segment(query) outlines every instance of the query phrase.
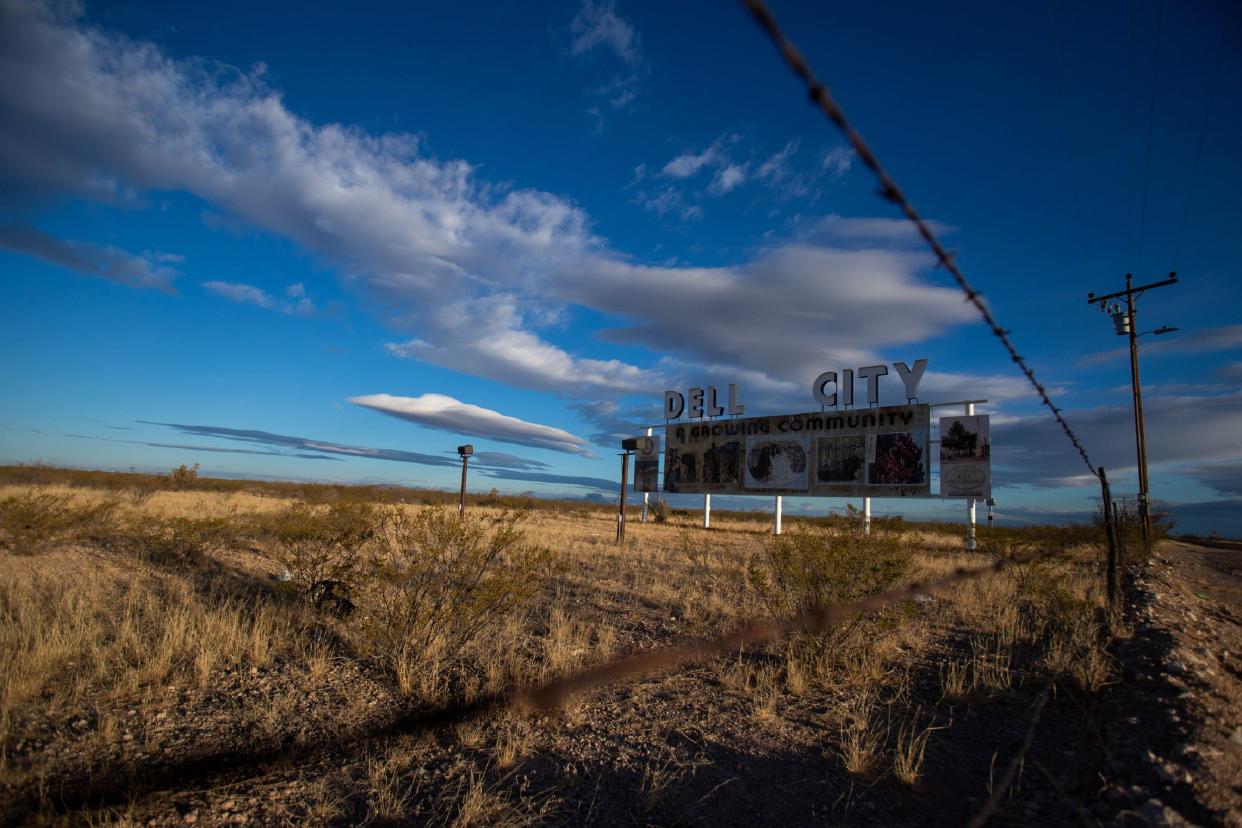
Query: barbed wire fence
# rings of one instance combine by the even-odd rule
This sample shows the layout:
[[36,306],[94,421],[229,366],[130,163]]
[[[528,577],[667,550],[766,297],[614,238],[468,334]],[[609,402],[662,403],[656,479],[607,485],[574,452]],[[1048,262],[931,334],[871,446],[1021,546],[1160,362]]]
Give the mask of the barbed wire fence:
[[1093,476],[1098,477],[1097,467],[1093,464],[1081,441],[1065,418],[1060,408],[1054,404],[1045,386],[1037,379],[1033,370],[1012,342],[1009,330],[1001,327],[978,291],[966,278],[955,262],[953,254],[940,242],[929,224],[914,207],[886,170],[825,85],[818,80],[800,51],[784,34],[774,16],[763,0],[743,0],[744,4],[794,73],[803,81],[810,99],[842,133],[859,159],[875,176],[880,186],[879,195],[898,207],[913,224],[935,255],[939,264],[951,275],[970,303],[977,309],[985,324],[999,341],[1050,411]]
[[[202,755],[145,768],[98,772],[90,777],[52,785],[41,779],[40,787],[15,800],[0,821],[13,824],[32,814],[47,796],[65,811],[132,800],[136,792],[149,792],[226,773],[233,774],[284,760],[305,761],[319,754],[351,748],[375,739],[441,728],[518,709],[546,712],[555,710],[577,694],[642,676],[681,669],[714,655],[778,641],[794,633],[823,631],[844,621],[1017,566],[1051,560],[1065,554],[1063,549],[1047,549],[1010,557],[1000,557],[987,565],[955,568],[948,576],[928,581],[916,582],[852,602],[818,607],[791,617],[766,619],[737,628],[727,634],[644,651],[565,675],[531,688],[491,693],[432,709],[413,710],[371,728],[313,746],[288,741],[267,748]],[[937,261],[951,276],[1058,423],[1072,447],[1102,486],[1104,521],[1111,551],[1117,526],[1110,512],[1110,495],[1105,469],[1094,465],[1082,441],[998,320],[926,221],[906,197],[826,87],[819,81],[796,46],[786,37],[764,0],[742,0],[743,4],[797,77],[803,81],[809,98],[843,134],[860,160],[877,178],[880,196],[898,207],[935,254]],[[969,823],[973,828],[987,823],[1012,785],[1034,742],[1042,715],[1055,687],[1050,682],[1035,700],[1022,744],[987,802]],[[1110,602],[1116,604],[1115,550],[1110,552],[1107,574]]]

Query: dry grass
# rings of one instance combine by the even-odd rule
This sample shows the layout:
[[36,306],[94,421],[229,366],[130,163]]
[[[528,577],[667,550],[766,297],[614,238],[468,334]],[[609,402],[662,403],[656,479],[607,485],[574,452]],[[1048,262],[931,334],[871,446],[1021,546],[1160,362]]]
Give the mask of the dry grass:
[[[485,635],[453,630],[455,594],[445,592],[449,613],[400,616],[401,604],[390,605],[388,619],[405,617],[409,629],[391,642],[375,632],[380,613],[365,603],[371,589],[351,541],[331,549],[360,580],[357,612],[347,619],[318,614],[300,589],[272,577],[295,563],[264,528],[282,515],[308,519],[329,509],[250,492],[157,489],[118,499],[115,492],[55,485],[37,490],[77,509],[101,508],[122,527],[138,521],[167,540],[175,526],[222,524],[193,566],[153,558],[123,544],[150,544],[152,536],[118,530],[113,542],[59,539],[37,556],[0,552],[0,759],[7,774],[13,748],[33,722],[88,710],[94,743],[106,751],[130,729],[129,708],[143,720],[159,715],[173,689],[208,693],[227,671],[269,668],[296,687],[326,688],[344,669],[366,674],[391,694],[430,702],[529,685],[634,649],[714,633],[778,607],[797,608],[821,595],[852,598],[898,580],[934,578],[981,558],[962,554],[956,537],[931,531],[889,536],[885,564],[859,579],[849,528],[836,527],[828,562],[847,576],[804,576],[803,593],[780,594],[772,586],[792,571],[802,577],[817,560],[815,546],[770,545],[767,516],[714,516],[712,533],[699,530],[695,519],[672,514],[665,523],[630,524],[626,545],[613,545],[614,519],[607,511],[534,509],[520,530],[565,563],[521,588],[522,599],[480,627]],[[983,703],[1038,675],[1060,676],[1094,692],[1110,683],[1113,670],[1094,611],[1103,604],[1097,577],[1073,563],[1019,570],[970,582],[925,604],[916,602],[872,615],[827,636],[797,636],[779,646],[714,658],[694,680],[711,679],[755,731],[779,738],[793,720],[815,719],[847,773],[868,777],[886,774],[911,787],[920,780],[937,715],[917,707]],[[461,724],[450,732],[452,748],[475,756],[449,781],[415,781],[418,763],[407,750],[371,754],[354,776],[320,775],[288,818],[323,823],[351,813],[350,797],[363,799],[370,819],[399,821],[420,808],[421,820],[447,825],[529,825],[552,807],[551,800],[515,798],[513,778],[546,747],[541,726],[514,712],[494,721]],[[278,688],[259,693],[234,713],[257,740],[274,739],[302,716],[298,693]],[[677,785],[679,763],[652,757],[640,768],[642,800],[655,809]],[[919,664],[940,680],[941,698],[914,700],[910,673]],[[437,570],[418,570],[421,552],[396,561],[401,572],[437,576]],[[500,509],[473,509],[481,525],[499,525]],[[421,506],[389,503],[385,508],[417,521]],[[349,694],[325,715],[353,715]],[[2,486],[0,498],[32,493],[29,486]],[[148,732],[141,748],[152,753],[165,747]],[[378,640],[394,658],[388,662],[374,648]]]

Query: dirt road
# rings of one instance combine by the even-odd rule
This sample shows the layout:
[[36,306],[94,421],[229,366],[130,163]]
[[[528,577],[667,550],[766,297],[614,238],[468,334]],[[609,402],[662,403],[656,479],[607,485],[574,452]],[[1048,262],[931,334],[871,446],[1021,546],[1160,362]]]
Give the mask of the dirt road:
[[1131,608],[1135,629],[1133,638],[1120,644],[1117,651],[1124,669],[1122,685],[1109,694],[1106,734],[1109,787],[1104,789],[1104,798],[1122,805],[1121,817],[1140,823],[1242,825],[1242,552],[1170,542],[1162,545],[1145,573],[1134,585]]

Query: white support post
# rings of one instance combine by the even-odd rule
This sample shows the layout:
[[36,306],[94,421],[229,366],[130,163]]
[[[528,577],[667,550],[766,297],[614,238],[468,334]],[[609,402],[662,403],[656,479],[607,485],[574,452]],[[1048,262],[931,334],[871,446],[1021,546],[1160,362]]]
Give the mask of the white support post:
[[710,529],[711,505],[711,493],[705,493],[704,496],[703,523],[703,529]]
[[[649,492],[644,491],[643,495],[640,522],[644,524],[648,521],[649,507]],[[650,437],[653,436],[653,428],[649,426],[646,430],[646,436]],[[637,472],[635,476],[637,478]]]
[[863,533],[864,537],[869,537],[871,526],[871,499],[869,496],[863,498]]
[[774,535],[782,535],[782,496],[779,495],[775,496],[774,513]]
[[[967,498],[967,521],[968,519],[966,546],[967,551],[975,551],[977,547],[976,530],[976,519],[977,511],[975,498]],[[966,416],[973,416],[975,413],[975,406],[973,402],[969,402],[965,404],[965,412]]]

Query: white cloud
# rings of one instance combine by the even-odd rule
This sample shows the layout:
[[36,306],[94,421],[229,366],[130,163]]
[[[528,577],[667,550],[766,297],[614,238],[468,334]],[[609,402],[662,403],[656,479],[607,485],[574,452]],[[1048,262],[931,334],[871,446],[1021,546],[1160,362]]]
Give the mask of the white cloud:
[[[1242,325],[1229,325],[1175,332],[1153,339],[1142,339],[1140,349],[1146,349],[1146,355],[1153,356],[1176,354],[1221,352],[1242,349]],[[1128,358],[1129,350],[1128,346],[1088,354],[1081,357],[1076,362],[1081,366],[1105,364]],[[1108,325],[1107,320],[1101,320],[1100,325]]]
[[727,163],[718,170],[709,187],[709,192],[716,194],[725,194],[742,185],[747,180],[747,170],[746,165]]
[[658,394],[664,381],[656,372],[641,369],[618,360],[600,360],[575,357],[526,329],[525,320],[517,298],[510,294],[497,294],[482,299],[454,302],[435,309],[426,318],[423,337],[388,345],[390,352],[396,355],[420,360],[514,385],[576,396],[635,393]]
[[721,159],[721,151],[719,141],[700,152],[686,152],[671,159],[662,169],[662,173],[666,176],[679,179],[691,177],[710,165],[715,165]]
[[570,24],[570,32],[572,36],[571,50],[574,55],[581,55],[598,48],[606,48],[627,63],[636,64],[642,59],[639,35],[632,25],[616,14],[615,3],[611,0],[584,0]]
[[[838,246],[864,247],[877,246],[915,246],[922,250],[923,242],[916,227],[906,219],[870,217],[847,217],[831,214],[802,229],[798,236],[806,242]],[[933,219],[926,221],[935,234],[942,237],[953,233],[956,228]]]
[[591,457],[586,441],[562,429],[529,422],[489,409],[465,403],[441,394],[428,393],[417,397],[409,397],[378,394],[350,397],[348,402],[404,420],[437,429],[515,444]]
[[755,177],[769,184],[777,184],[791,175],[790,160],[799,147],[799,141],[793,140],[780,150],[773,154],[759,165]]
[[[658,393],[675,374],[667,365],[721,365],[771,376],[773,382],[801,386],[826,366],[850,365],[863,341],[873,350],[909,345],[975,319],[956,291],[930,285],[918,275],[932,264],[929,256],[891,249],[894,223],[879,223],[892,238],[876,240],[854,231],[847,245],[826,236],[778,243],[726,268],[658,267],[634,263],[594,234],[587,215],[571,201],[536,190],[507,188],[480,181],[467,161],[429,158],[414,135],[371,135],[342,125],[315,125],[289,111],[261,78],[199,61],[174,61],[153,45],[124,40],[55,16],[37,5],[0,4],[0,112],[0,181],[21,185],[2,190],[9,199],[71,194],[113,200],[154,189],[190,192],[236,220],[291,239],[335,264],[401,334],[391,352],[511,384],[581,398]],[[578,305],[619,321],[603,338],[636,345],[674,360],[654,367],[572,353],[539,333],[559,313],[571,314]],[[695,219],[702,211],[672,189],[639,195],[649,210]],[[701,168],[737,142],[727,134],[707,149],[669,162],[673,174]],[[299,303],[305,296],[269,296],[233,283],[234,298],[261,303]],[[859,226],[839,219],[837,230]]]
[[1242,458],[1228,461],[1202,464],[1186,469],[1185,473],[1222,494],[1242,495]]
[[688,221],[701,219],[703,214],[701,206],[688,202],[682,192],[671,186],[663,186],[653,191],[645,190],[640,190],[635,194],[633,202],[642,206],[644,210],[655,213],[661,217],[671,214],[677,215],[684,221]]
[[828,173],[835,179],[841,179],[852,167],[855,156],[851,148],[842,145],[830,148],[822,153],[819,160],[819,166],[821,170]]
[[182,261],[180,256],[159,253],[137,256],[110,246],[100,247],[83,242],[59,239],[28,225],[19,224],[0,226],[0,246],[80,273],[139,288],[150,288],[173,293],[172,283],[178,274],[163,263]]
[[304,286],[300,283],[290,285],[286,288],[283,299],[272,296],[260,288],[248,284],[219,281],[209,281],[201,284],[205,289],[236,302],[253,304],[266,309],[289,315],[302,315],[309,316],[315,312],[315,307],[306,294]]
[[863,343],[876,350],[923,341],[950,326],[976,318],[957,290],[923,284],[915,274],[930,261],[928,255],[876,249],[850,250],[788,244],[765,251],[755,259],[739,266],[715,268],[678,268],[641,266],[601,257],[568,271],[557,271],[549,282],[558,294],[588,307],[605,308],[633,322],[601,333],[604,340],[645,346],[656,351],[687,354],[697,362],[726,364],[808,382],[825,366],[848,365]]
[[[1242,458],[1242,394],[1235,395],[1162,397],[1145,402],[1144,410],[1149,464],[1201,462]],[[1058,485],[1075,478],[1091,484],[1086,468],[1051,416],[1038,415],[993,425],[993,462],[1009,467],[1007,479],[1041,485]],[[1111,406],[1065,412],[1066,419],[1088,449],[1095,465],[1103,465],[1113,478],[1136,467],[1132,409],[1127,406]]]

